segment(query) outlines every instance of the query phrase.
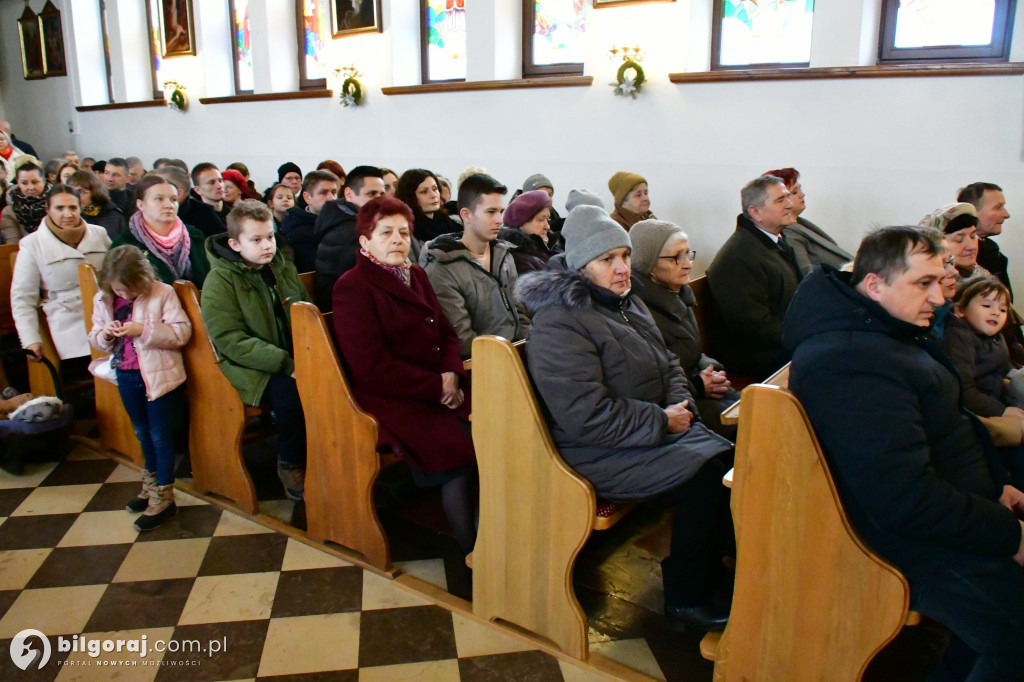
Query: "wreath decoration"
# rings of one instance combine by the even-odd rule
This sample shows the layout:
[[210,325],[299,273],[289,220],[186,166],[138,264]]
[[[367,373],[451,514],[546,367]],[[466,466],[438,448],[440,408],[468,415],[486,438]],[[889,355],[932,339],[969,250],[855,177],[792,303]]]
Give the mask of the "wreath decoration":
[[341,89],[342,93],[340,98],[341,102],[344,106],[355,106],[359,105],[363,97],[363,92],[361,83],[353,76],[349,76],[343,81]]
[[[629,96],[635,99],[636,95],[645,81],[645,75],[643,69],[637,61],[630,59],[623,62],[617,71],[616,82],[610,84],[614,89],[614,94],[622,96]],[[627,72],[633,71],[632,76]]]
[[165,86],[171,88],[170,94],[167,99],[168,106],[173,110],[184,112],[187,110],[189,103],[184,87],[176,83],[166,83]]

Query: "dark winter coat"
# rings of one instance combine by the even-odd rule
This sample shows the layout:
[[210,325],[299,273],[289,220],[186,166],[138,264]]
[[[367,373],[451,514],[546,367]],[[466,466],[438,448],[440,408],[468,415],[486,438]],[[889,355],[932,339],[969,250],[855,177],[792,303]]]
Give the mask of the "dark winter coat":
[[84,219],[91,224],[97,225],[103,227],[112,241],[123,233],[128,231],[128,223],[125,215],[119,206],[112,202],[108,202],[102,206],[96,214],[90,216],[84,210],[82,213]]
[[796,224],[783,228],[783,236],[793,250],[797,265],[802,276],[807,276],[816,264],[827,264],[833,267],[838,268],[853,260],[853,256],[838,246],[834,239],[813,223],[802,218],[798,218]]
[[416,213],[413,229],[414,236],[423,244],[444,234],[461,234],[464,227],[442,211],[437,211],[432,218],[420,213]]
[[849,286],[850,275],[827,268],[814,270],[801,285],[785,318],[785,341],[793,351],[789,386],[802,403],[822,445],[846,512],[856,530],[869,545],[906,572],[925,563],[954,562],[964,555],[1011,558],[1021,546],[1021,528],[1016,516],[997,501],[1008,479],[983,425],[963,408],[956,371],[926,329],[899,320]]
[[517,228],[504,228],[498,233],[498,238],[507,242],[516,248],[511,253],[519,276],[527,272],[544,270],[551,257],[563,250],[559,243],[558,236],[549,232],[549,243],[545,244],[542,238],[537,235],[527,233]]
[[1001,251],[998,244],[989,237],[984,239],[979,240],[977,260],[978,265],[984,268],[997,278],[1010,290],[1012,295],[1012,288],[1008,272],[1008,259]]
[[443,311],[458,335],[463,359],[471,356],[472,341],[477,335],[486,334],[498,335],[513,341],[524,339],[529,326],[529,319],[517,306],[512,292],[517,276],[509,244],[500,240],[491,243],[490,271],[485,270],[461,242],[459,235],[450,234],[442,236],[424,245],[420,257],[420,264],[426,272]]
[[988,417],[1001,415],[1008,405],[1004,401],[1005,386],[1004,378],[1012,368],[1006,343],[1001,334],[991,337],[977,332],[965,321],[955,315],[948,315],[942,342],[943,349],[958,371],[962,387],[964,407],[978,415]]
[[285,235],[293,252],[295,266],[300,273],[314,271],[317,252],[317,245],[315,229],[317,215],[310,213],[304,208],[294,206],[286,212],[280,228],[281,233]]
[[[191,280],[197,288],[202,289],[207,275],[210,269],[204,246],[205,236],[189,224],[185,225],[190,241],[189,259],[191,267]],[[145,245],[132,234],[129,228],[112,241],[110,248],[112,249],[125,244],[134,246],[144,252],[158,279],[164,283],[172,285],[176,278],[170,266],[159,257],[148,251]]]
[[735,438],[736,427],[722,427],[720,419],[721,413],[739,398],[739,393],[732,389],[721,399],[706,398],[704,384],[700,373],[710,366],[722,371],[724,366],[703,353],[699,328],[692,308],[697,304],[690,286],[685,286],[677,294],[655,283],[649,276],[634,272],[632,278],[632,292],[644,302],[658,327],[668,349],[677,356],[687,378],[690,393],[697,399],[697,405],[706,424],[716,432],[728,438]]
[[[201,300],[201,311],[210,338],[222,359],[218,366],[238,392],[243,402],[249,405],[259,405],[272,374],[291,375],[294,371],[290,325],[290,306],[293,302],[309,300],[308,294],[293,265],[278,251],[270,264],[258,269],[251,268],[227,245],[228,237],[224,234],[207,239],[206,249],[212,267]],[[275,307],[271,287],[280,303],[280,310]]]
[[471,464],[475,458],[472,441],[464,427],[470,408],[469,395],[459,410],[452,411],[440,403],[442,392],[441,373],[454,371],[460,378],[460,385],[467,394],[469,385],[462,365],[458,339],[453,328],[444,316],[426,274],[417,265],[411,268],[411,286],[407,286],[392,274],[359,254],[355,266],[338,280],[333,290],[334,330],[339,353],[344,359],[354,396],[360,406],[380,421],[379,443],[393,445],[423,471],[436,473]]
[[207,237],[226,233],[226,224],[224,220],[211,205],[205,203],[193,196],[188,196],[184,202],[179,205],[178,216],[185,224],[193,226]]
[[758,379],[770,376],[789,360],[789,355],[781,343],[783,317],[800,281],[800,276],[792,252],[783,248],[760,231],[744,213],[737,217],[737,228],[716,255],[707,272],[707,282],[712,304],[708,318],[711,341],[710,351],[733,372]]
[[692,477],[709,458],[731,450],[732,443],[714,434],[696,420],[688,431],[681,434],[669,433],[665,407],[688,400],[692,407],[693,398],[676,357],[668,351],[654,322],[643,303],[634,296],[620,297],[591,285],[579,272],[544,271],[526,274],[515,289],[533,320],[527,342],[528,369],[547,413],[551,435],[564,461],[592,483],[599,496],[613,500],[641,500],[674,488]]
[[343,200],[326,202],[316,220],[314,236],[317,242],[315,264],[316,302],[321,311],[326,312],[330,311],[332,306],[332,293],[335,282],[345,273],[355,266],[360,247],[355,227],[359,207],[349,202]]

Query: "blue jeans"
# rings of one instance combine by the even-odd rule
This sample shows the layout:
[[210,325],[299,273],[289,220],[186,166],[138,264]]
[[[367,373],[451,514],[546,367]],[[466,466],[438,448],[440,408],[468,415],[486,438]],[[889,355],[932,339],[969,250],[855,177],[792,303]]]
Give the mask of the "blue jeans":
[[174,425],[176,417],[179,413],[180,389],[176,389],[152,401],[148,400],[140,370],[123,370],[117,369],[116,374],[119,391],[125,408],[130,418],[144,455],[146,469],[156,474],[158,485],[171,485],[174,481]]

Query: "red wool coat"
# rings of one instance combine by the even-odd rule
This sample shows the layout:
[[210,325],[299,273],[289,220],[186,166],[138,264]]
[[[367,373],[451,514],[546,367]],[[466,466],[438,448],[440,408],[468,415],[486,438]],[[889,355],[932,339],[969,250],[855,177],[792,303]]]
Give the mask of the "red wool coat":
[[[412,266],[410,287],[360,253],[355,267],[344,274],[333,288],[333,311],[335,340],[346,367],[354,397],[362,408],[374,416],[380,423],[379,445],[397,446],[418,467],[427,473],[437,473],[474,463],[475,456],[471,439],[462,423],[468,421],[470,406],[466,376],[463,369],[458,338],[453,328],[443,314],[425,272],[418,266]],[[453,371],[460,376],[460,387],[467,393],[465,403],[457,410],[451,410],[440,403],[442,392],[441,373]]]

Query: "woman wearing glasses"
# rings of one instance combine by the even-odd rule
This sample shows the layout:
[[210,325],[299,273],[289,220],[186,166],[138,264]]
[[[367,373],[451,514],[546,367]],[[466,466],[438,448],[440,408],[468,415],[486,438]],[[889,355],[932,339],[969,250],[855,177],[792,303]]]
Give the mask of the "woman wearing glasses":
[[691,394],[695,396],[699,412],[707,426],[722,435],[735,441],[737,427],[721,425],[720,414],[739,398],[739,393],[732,388],[722,365],[702,352],[700,334],[692,307],[697,303],[689,285],[695,251],[690,250],[688,237],[678,225],[662,220],[644,220],[635,224],[629,233],[632,244],[633,290],[648,307],[669,349],[677,355],[688,380]]

